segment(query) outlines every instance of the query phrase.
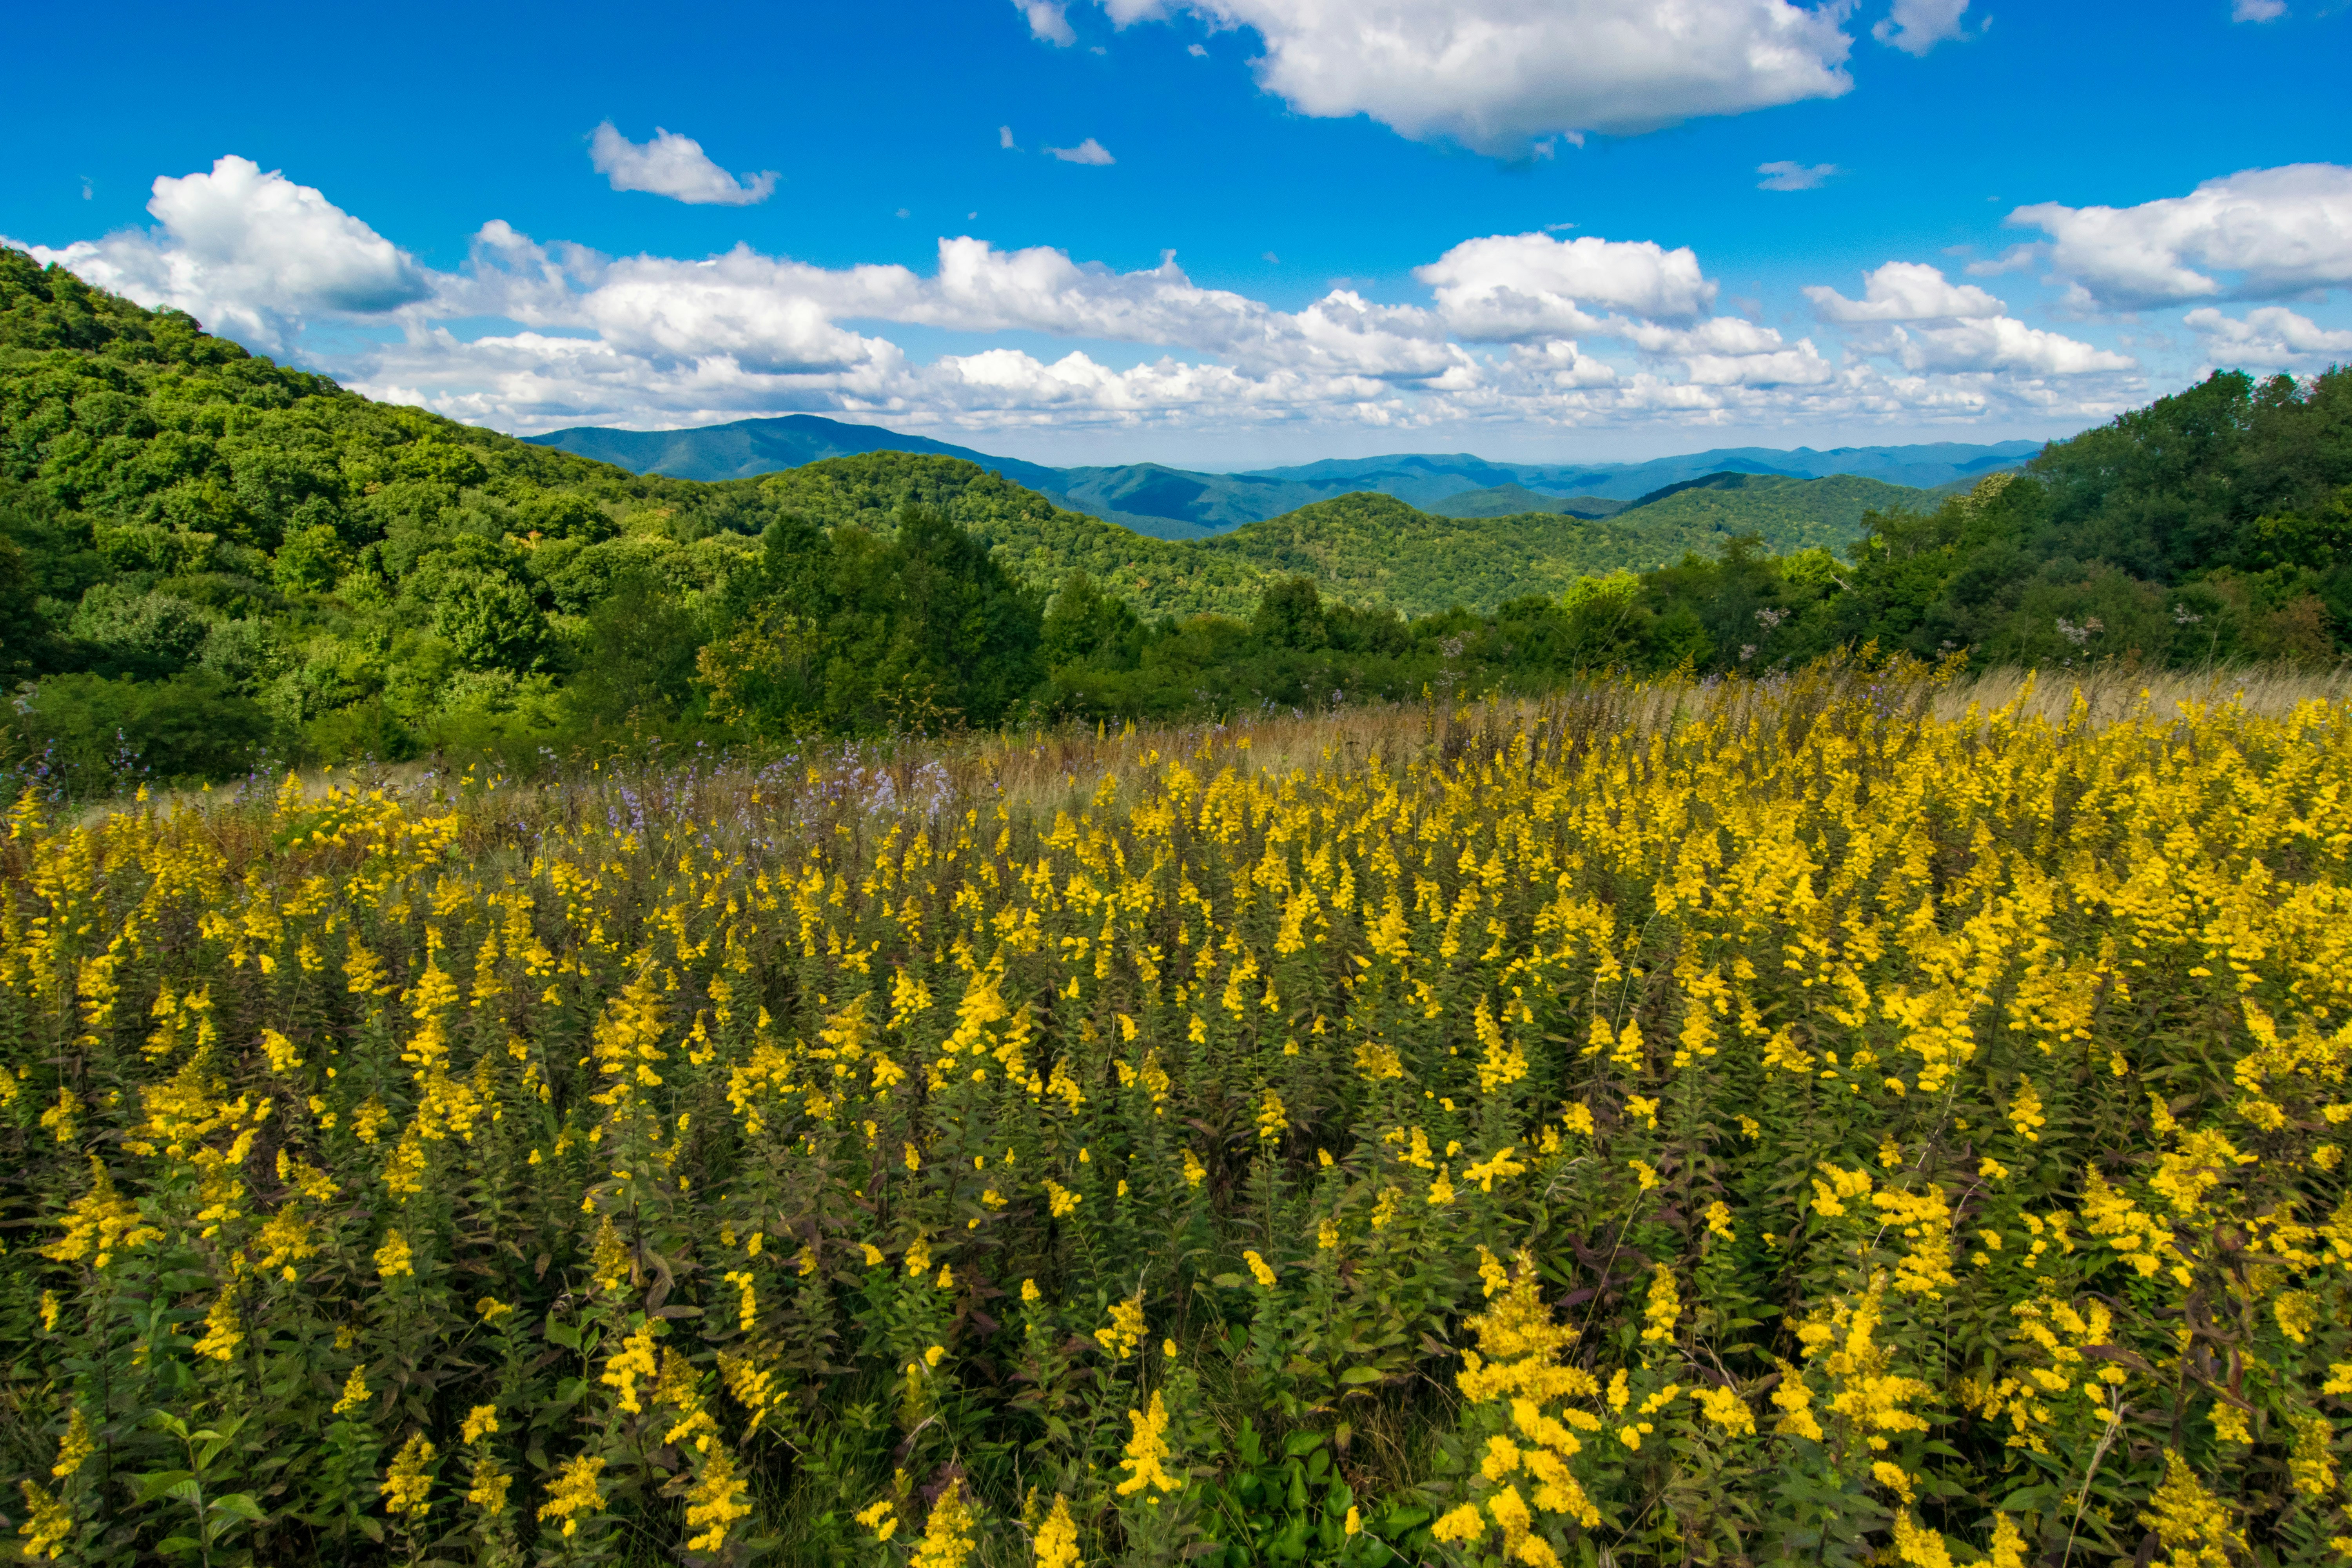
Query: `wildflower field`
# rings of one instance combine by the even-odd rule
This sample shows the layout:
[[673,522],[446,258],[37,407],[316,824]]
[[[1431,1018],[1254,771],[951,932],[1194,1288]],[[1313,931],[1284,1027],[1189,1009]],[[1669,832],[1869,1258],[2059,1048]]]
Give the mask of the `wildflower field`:
[[2342,1161],[2352,1113],[2352,700],[2128,700],[2096,711],[2045,689],[1972,705],[1936,670],[1821,668],[1774,681],[1589,688],[1547,703],[713,764],[651,765],[557,783],[343,774],[75,815],[23,799],[0,846],[0,1110],[8,1142],[0,1258],[0,1465],[22,1553],[75,1563],[2322,1563],[2352,1554],[2343,1471],[2352,1406],[2352,1218]]

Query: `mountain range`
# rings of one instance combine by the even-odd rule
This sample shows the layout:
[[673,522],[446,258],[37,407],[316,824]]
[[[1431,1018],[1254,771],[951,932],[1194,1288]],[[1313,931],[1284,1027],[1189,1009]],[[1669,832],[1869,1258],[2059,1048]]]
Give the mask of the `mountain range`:
[[574,426],[526,439],[642,473],[703,480],[739,479],[791,469],[829,458],[886,451],[951,457],[976,463],[1063,506],[1158,538],[1190,541],[1212,537],[1351,492],[1378,491],[1439,517],[1486,518],[1542,512],[1598,520],[1680,485],[1722,473],[1806,479],[1849,476],[1917,490],[1973,482],[1986,474],[2017,467],[2041,449],[2039,442],[2013,441],[1987,445],[1944,443],[1831,449],[1721,448],[1638,462],[1569,465],[1493,462],[1470,454],[1397,454],[1229,473],[1193,472],[1154,463],[1056,468],[884,428],[808,415],[789,415],[669,432]]

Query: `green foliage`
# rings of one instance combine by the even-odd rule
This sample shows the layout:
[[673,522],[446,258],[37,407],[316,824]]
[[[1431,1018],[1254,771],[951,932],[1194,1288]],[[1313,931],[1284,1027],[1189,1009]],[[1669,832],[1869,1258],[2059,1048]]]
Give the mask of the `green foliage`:
[[1755,532],[1772,549],[1843,548],[1858,535],[1868,507],[1889,505],[1918,493],[1853,476],[1803,481],[1770,476],[1725,475],[1729,486],[1705,481],[1597,520],[1556,511],[1494,517],[1438,517],[1377,492],[1360,492],[1308,506],[1196,545],[1204,552],[1235,555],[1272,572],[1311,575],[1325,595],[1360,605],[1390,607],[1406,615],[1427,615],[1459,605],[1486,615],[1507,600],[1534,594],[1559,595],[1583,575],[1663,565],[1692,552],[1712,554],[1730,538]]
[[1185,544],[1145,537],[1091,516],[1055,507],[1044,497],[958,458],[897,453],[877,453],[826,459],[760,480],[761,491],[773,505],[826,527],[851,525],[885,535],[908,505],[932,510],[985,542],[1015,580],[1051,592],[1072,571],[1083,572],[1146,616],[1244,612],[1255,600],[1260,574],[1248,564]]
[[1777,553],[1809,548],[1843,549],[1863,532],[1865,515],[1919,506],[1926,492],[1859,476],[1839,475],[1809,479],[1780,476],[1724,472],[1635,500],[1616,516],[1618,521],[1660,531],[1675,529],[1692,536],[1757,534]]
[[79,795],[121,791],[148,783],[158,784],[226,777],[260,763],[272,731],[265,712],[211,672],[195,671],[155,679],[112,679],[88,673],[58,676],[43,681],[32,695],[19,698],[13,718],[14,739],[22,752],[25,781]]

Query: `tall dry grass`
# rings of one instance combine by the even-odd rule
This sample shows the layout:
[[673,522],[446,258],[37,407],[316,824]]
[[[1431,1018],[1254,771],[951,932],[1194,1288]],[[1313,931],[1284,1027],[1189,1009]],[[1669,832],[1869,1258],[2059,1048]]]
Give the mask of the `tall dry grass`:
[[[1873,668],[1831,659],[1801,670],[1754,678],[1595,677],[1540,697],[1389,704],[1320,711],[1243,713],[1217,722],[1060,728],[920,740],[807,742],[789,749],[753,753],[653,752],[518,780],[487,765],[446,769],[425,763],[330,768],[303,773],[292,784],[306,797],[358,786],[419,802],[452,795],[489,798],[519,840],[552,826],[597,819],[614,828],[691,819],[711,835],[764,841],[782,830],[912,812],[928,816],[982,805],[1048,813],[1079,807],[1110,787],[1123,793],[1170,763],[1276,774],[1503,755],[1522,744],[1537,755],[1556,755],[1705,721],[1774,734],[1782,749],[1801,747],[1813,718],[1849,698],[1863,697],[1885,725],[2010,720],[2099,727],[2132,718],[2174,720],[2191,709],[2237,706],[2252,714],[2279,716],[2305,702],[2352,702],[2352,666],[2323,670],[2278,665],[2172,673],[2104,668],[2056,672],[2003,668],[1969,674],[1916,664]],[[288,785],[284,777],[257,777],[200,794],[223,821],[267,810]],[[95,803],[78,814],[91,821],[126,803]]]

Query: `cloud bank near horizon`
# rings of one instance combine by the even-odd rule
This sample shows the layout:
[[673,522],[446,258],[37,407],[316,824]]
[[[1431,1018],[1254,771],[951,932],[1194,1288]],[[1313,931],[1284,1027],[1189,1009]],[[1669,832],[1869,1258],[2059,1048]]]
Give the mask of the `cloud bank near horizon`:
[[[1423,297],[1398,304],[1339,286],[1295,310],[1194,282],[1169,253],[1156,268],[1120,272],[1045,246],[1005,251],[977,237],[941,237],[929,273],[892,263],[825,268],[740,247],[712,258],[614,257],[486,222],[461,267],[435,271],[316,189],[231,154],[205,172],[156,179],[148,208],[154,226],[31,253],[148,305],[173,305],[257,350],[316,364],[361,392],[520,433],[595,422],[659,427],[801,410],[961,432],[1055,426],[1213,430],[1298,424],[1400,430],[1472,426],[1590,427],[1656,420],[1692,426],[1950,425],[2000,416],[2098,420],[2146,398],[2148,384],[2137,357],[2021,320],[2004,300],[1925,261],[1894,258],[1865,274],[1855,297],[1825,283],[1805,288],[1817,330],[1799,335],[1717,308],[1722,290],[1690,247],[1540,233],[1468,237],[1413,271]],[[2075,313],[2199,302],[2179,323],[2208,354],[2235,362],[2307,369],[2350,340],[2277,305],[2231,318],[2221,302],[2308,297],[2352,279],[2352,169],[2300,165],[2243,174],[2135,208],[2021,206],[2010,220],[2050,236],[2027,256]],[[876,324],[1056,337],[1080,345],[1055,358],[1000,346],[917,361]],[[396,329],[399,341],[342,353],[306,353],[307,331],[354,325]],[[1103,344],[1160,351],[1121,367]],[[463,337],[451,323],[487,321],[497,330]]]

